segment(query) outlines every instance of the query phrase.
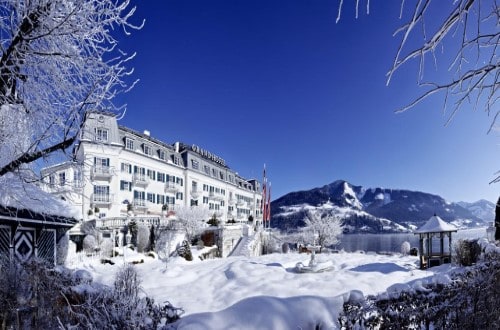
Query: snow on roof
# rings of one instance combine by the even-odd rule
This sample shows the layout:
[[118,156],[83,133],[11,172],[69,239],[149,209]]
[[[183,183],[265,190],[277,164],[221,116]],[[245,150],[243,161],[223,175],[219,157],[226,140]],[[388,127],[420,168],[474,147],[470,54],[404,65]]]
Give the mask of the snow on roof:
[[425,233],[446,232],[457,231],[457,228],[453,225],[446,222],[436,215],[434,215],[421,227],[413,233]]
[[33,183],[27,183],[23,181],[17,176],[11,173],[8,173],[0,177],[0,206],[22,210],[28,210],[43,215],[47,215],[79,219],[83,217],[79,209],[41,189]]

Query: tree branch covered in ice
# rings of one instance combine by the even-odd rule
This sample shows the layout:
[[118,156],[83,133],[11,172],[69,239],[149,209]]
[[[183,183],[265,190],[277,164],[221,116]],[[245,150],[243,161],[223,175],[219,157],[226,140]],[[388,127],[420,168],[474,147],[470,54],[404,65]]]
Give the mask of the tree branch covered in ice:
[[132,71],[126,68],[127,63],[134,55],[127,54],[118,49],[116,36],[120,31],[128,35],[130,30],[141,28],[129,22],[136,8],[129,8],[129,1],[97,0],[42,0],[36,1],[0,0],[0,176],[10,172],[17,172],[25,164],[29,164],[54,152],[67,150],[77,139],[87,110],[124,111],[124,107],[117,106],[112,102],[115,96],[130,89],[134,84],[127,81]]
[[198,207],[180,206],[175,209],[175,214],[178,219],[179,223],[185,232],[187,240],[190,241],[197,235],[201,233],[202,229],[207,226],[206,222],[210,216],[209,210],[204,207]]
[[[401,67],[413,60],[417,60],[419,64],[417,84],[425,90],[416,98],[395,112],[404,112],[414,107],[433,95],[441,93],[443,97],[443,111],[448,113],[448,124],[461,108],[471,106],[474,110],[483,109],[492,119],[489,131],[494,127],[500,111],[498,106],[499,74],[500,63],[498,56],[500,11],[497,0],[461,0],[449,1],[449,11],[443,20],[439,22],[435,28],[431,28],[433,15],[439,14],[438,2],[430,0],[405,1],[401,0],[400,18],[405,21],[393,35],[401,38],[392,65],[387,75],[387,85],[391,82],[394,75]],[[424,80],[424,75],[427,71],[426,61],[431,62],[436,69],[438,65],[445,65],[448,73],[439,78],[433,78],[429,81]],[[340,0],[339,4],[337,22],[339,21],[344,0]],[[422,37],[415,47],[411,41],[420,36]],[[355,0],[356,16],[358,15],[359,0]],[[366,12],[369,13],[369,1],[367,0]]]
[[324,247],[338,244],[340,235],[342,234],[342,222],[334,215],[330,213],[326,213],[319,211],[309,211],[304,219],[305,225],[303,232],[306,236],[307,243],[312,244],[316,244],[320,246],[320,252]]

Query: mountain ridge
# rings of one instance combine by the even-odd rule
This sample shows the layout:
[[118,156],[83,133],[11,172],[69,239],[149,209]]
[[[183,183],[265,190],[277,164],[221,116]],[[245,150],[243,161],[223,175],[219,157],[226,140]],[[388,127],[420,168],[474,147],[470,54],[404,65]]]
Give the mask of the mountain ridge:
[[491,220],[485,219],[491,217],[491,206],[495,204],[486,201],[471,203],[456,203],[447,201],[439,195],[405,189],[369,188],[352,184],[345,180],[338,180],[320,187],[288,193],[272,202],[272,226],[282,229],[293,229],[303,225],[303,218],[308,210],[321,208],[325,211],[333,213],[344,220],[347,230],[355,232],[393,232],[410,231],[420,226],[433,215],[437,214],[444,220],[452,223],[460,227],[470,227],[485,226]]

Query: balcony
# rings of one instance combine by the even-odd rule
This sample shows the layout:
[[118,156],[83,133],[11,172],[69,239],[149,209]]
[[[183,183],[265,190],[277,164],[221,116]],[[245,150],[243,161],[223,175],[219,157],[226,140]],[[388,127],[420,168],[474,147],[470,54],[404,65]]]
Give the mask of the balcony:
[[244,207],[242,206],[246,205],[246,203],[243,199],[239,199],[236,204],[238,207]]
[[132,203],[134,210],[142,210],[147,209],[146,202],[146,200],[137,198],[135,198]]
[[114,174],[114,170],[113,167],[107,166],[93,166],[91,171],[91,175],[92,179],[99,179],[110,180]]
[[236,199],[232,198],[231,197],[228,201],[228,205],[231,205],[232,206],[236,204]]
[[109,194],[93,194],[92,197],[92,203],[96,205],[107,205],[112,204],[113,200],[113,195]]
[[147,186],[149,183],[149,178],[144,174],[138,173],[134,173],[133,176],[133,184],[137,186]]
[[195,189],[191,190],[190,192],[192,199],[196,199],[195,200],[199,198],[201,194],[201,192],[199,190]]
[[224,200],[224,195],[220,194],[222,193],[213,192],[215,191],[210,191],[209,193],[209,197],[210,199],[219,201]]
[[170,181],[165,183],[165,192],[176,193],[179,189],[180,185],[174,182],[170,182]]

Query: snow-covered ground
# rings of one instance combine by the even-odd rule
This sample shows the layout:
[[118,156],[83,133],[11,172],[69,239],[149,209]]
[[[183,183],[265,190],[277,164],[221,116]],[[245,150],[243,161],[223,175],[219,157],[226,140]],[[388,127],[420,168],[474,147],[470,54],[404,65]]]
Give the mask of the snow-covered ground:
[[[320,254],[315,257],[318,262],[331,261],[334,265],[334,270],[321,273],[297,273],[294,269],[297,262],[308,264],[310,256],[296,253],[266,255],[259,257],[234,257],[201,261],[195,255],[195,261],[188,262],[180,258],[171,258],[167,265],[161,261],[131,253],[127,253],[127,262],[134,260],[144,259],[144,263],[135,265],[142,279],[142,287],[145,293],[159,302],[170,301],[174,306],[183,308],[186,312],[178,323],[179,328],[200,329],[310,329],[319,324],[325,329],[336,328],[337,317],[344,301],[360,295],[359,291],[366,295],[394,290],[405,286],[398,283],[405,283],[418,290],[422,282],[431,281],[442,277],[452,266],[448,265],[433,268],[426,271],[419,270],[417,258],[410,256],[354,253]],[[79,268],[88,269],[93,275],[95,281],[111,285],[118,266],[124,262],[123,257],[116,257],[116,265],[100,264],[98,260],[81,263]]]

